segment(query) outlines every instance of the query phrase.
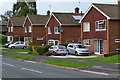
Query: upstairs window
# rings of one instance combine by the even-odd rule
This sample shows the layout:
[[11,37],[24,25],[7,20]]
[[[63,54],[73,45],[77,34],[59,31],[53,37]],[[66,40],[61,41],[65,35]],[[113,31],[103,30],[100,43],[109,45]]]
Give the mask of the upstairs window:
[[83,24],[83,31],[85,32],[89,32],[90,30],[90,22],[86,22],[84,23]]
[[31,31],[32,33],[32,27],[30,26],[28,28],[30,33]]
[[27,33],[27,28],[25,26],[25,33]]
[[9,26],[8,28],[8,32],[11,32],[11,28]]
[[49,26],[48,28],[48,34],[53,34],[51,32],[51,28]]
[[106,21],[104,20],[99,20],[101,21],[96,21],[96,31],[102,31],[106,30]]
[[11,27],[11,32],[13,32],[13,27]]
[[59,26],[55,26],[54,29],[54,34],[60,34],[59,29],[60,27]]

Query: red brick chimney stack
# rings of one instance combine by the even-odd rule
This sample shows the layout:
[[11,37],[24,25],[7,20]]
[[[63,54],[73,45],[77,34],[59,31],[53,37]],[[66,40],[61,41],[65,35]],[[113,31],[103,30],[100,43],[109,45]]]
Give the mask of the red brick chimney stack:
[[79,13],[79,8],[77,6],[75,9],[75,13]]
[[47,13],[47,15],[50,15],[50,10],[48,10]]

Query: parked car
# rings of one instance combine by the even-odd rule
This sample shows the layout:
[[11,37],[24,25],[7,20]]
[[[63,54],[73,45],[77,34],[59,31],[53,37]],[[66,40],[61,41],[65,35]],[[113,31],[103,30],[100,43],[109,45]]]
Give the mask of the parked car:
[[15,42],[11,42],[7,43],[3,46],[6,48],[8,48],[9,45],[14,43]]
[[14,42],[14,43],[9,45],[8,48],[14,49],[15,48],[20,48],[24,49],[28,47],[26,46],[25,42],[21,41],[17,41],[19,42]]
[[53,55],[58,55],[56,54],[61,55],[67,56],[65,55],[68,54],[67,48],[65,46],[59,45],[55,45],[57,46],[51,46],[49,49],[49,51],[53,53]]
[[68,54],[75,54],[76,56],[79,55],[90,55],[90,53],[88,49],[86,48],[85,47],[85,46],[79,43],[70,43],[72,44],[68,44],[67,48],[68,52]]

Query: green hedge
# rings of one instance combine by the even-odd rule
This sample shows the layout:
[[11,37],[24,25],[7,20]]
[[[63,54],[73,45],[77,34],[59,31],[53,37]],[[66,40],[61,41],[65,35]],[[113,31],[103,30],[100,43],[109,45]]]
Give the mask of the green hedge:
[[32,49],[33,50],[32,54],[39,55],[44,55],[44,53],[46,53],[50,47],[51,46],[33,46]]
[[0,44],[4,44],[7,43],[7,36],[5,35],[0,34]]

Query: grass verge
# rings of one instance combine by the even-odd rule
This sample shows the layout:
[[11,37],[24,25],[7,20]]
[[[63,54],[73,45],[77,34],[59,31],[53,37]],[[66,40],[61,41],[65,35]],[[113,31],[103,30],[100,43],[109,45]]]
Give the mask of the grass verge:
[[29,56],[17,54],[11,54],[9,55],[4,55],[6,56],[15,58],[22,59],[36,59],[38,57]]
[[29,52],[29,50],[25,49],[1,49],[5,51],[16,52]]
[[0,44],[0,47],[4,47],[4,45],[2,44]]
[[111,56],[107,57],[103,57],[93,58],[70,58],[68,59],[80,60],[93,61],[99,62],[110,63],[120,63],[120,59],[119,61],[120,57],[120,54],[118,54]]
[[57,60],[46,60],[48,61],[44,61],[41,63],[45,63],[59,66],[69,67],[73,68],[86,67],[92,67],[93,65],[86,64],[78,63],[70,62]]

